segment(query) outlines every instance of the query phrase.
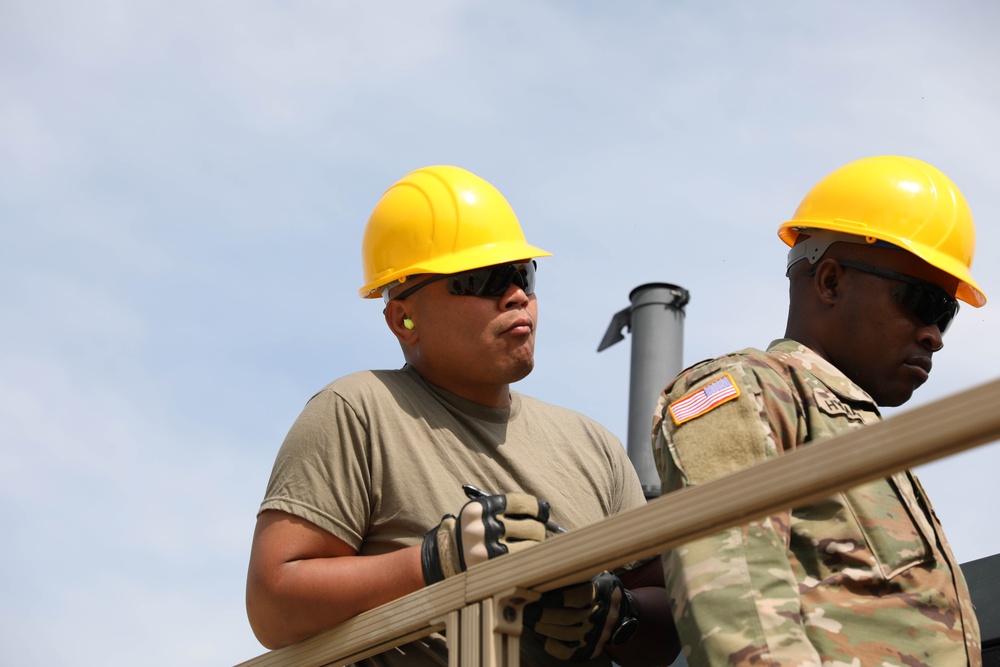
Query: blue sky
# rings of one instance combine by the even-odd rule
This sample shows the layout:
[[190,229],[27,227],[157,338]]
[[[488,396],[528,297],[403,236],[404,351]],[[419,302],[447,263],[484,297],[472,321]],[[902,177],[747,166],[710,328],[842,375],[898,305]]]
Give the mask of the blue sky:
[[[336,377],[365,368],[397,367],[403,361],[375,302],[361,300],[360,240],[366,218],[383,190],[408,171],[429,164],[457,164],[493,182],[515,207],[530,241],[555,255],[539,262],[540,321],[536,370],[517,389],[593,416],[626,439],[629,345],[595,353],[608,322],[642,282],[671,282],[691,290],[685,328],[684,364],[781,336],[785,319],[784,247],[774,233],[817,179],[848,161],[877,154],[907,154],[937,165],[961,187],[977,220],[979,241],[973,273],[992,302],[982,309],[963,308],[927,384],[903,410],[1000,377],[995,348],[1000,330],[1000,124],[996,2],[968,2],[466,2],[407,3],[36,0],[0,2],[0,510],[6,534],[0,556],[0,660],[3,664],[230,665],[260,654],[242,608],[246,563],[255,515],[277,446],[309,395]],[[995,443],[919,469],[961,562],[1000,553],[994,482],[1000,447]]]

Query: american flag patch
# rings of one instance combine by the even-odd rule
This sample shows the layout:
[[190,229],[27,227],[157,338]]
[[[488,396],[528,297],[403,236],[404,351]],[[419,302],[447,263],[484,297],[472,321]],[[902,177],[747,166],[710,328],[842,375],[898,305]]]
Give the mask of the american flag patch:
[[740,393],[730,374],[726,373],[702,388],[670,404],[669,410],[674,423],[678,425],[702,415],[721,404],[738,397]]

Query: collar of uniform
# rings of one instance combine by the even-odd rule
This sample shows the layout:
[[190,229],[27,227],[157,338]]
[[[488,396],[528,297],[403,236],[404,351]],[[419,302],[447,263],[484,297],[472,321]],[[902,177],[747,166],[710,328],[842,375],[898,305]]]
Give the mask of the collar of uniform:
[[511,403],[509,407],[503,408],[495,408],[479,404],[448,391],[427,381],[408,363],[403,369],[408,373],[451,410],[481,421],[500,424],[513,420],[519,414],[521,403],[520,397],[515,391],[510,390]]
[[870,403],[877,413],[875,402],[864,390],[854,383],[830,362],[819,355],[806,346],[793,340],[787,339],[779,339],[771,342],[767,349],[767,353],[780,357],[786,362],[813,374],[831,390],[841,398],[846,400]]

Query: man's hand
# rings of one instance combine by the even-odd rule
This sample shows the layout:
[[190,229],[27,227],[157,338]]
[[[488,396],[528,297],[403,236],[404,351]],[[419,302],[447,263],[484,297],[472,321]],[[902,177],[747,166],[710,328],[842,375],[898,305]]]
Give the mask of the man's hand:
[[422,566],[425,581],[428,585],[463,572],[472,566],[506,553],[519,551],[545,539],[549,505],[531,495],[520,493],[492,495],[474,499],[465,504],[457,517],[450,514],[444,516],[440,524],[425,535],[422,548]]
[[619,646],[633,635],[637,626],[637,619],[632,599],[617,576],[610,572],[602,572],[587,582],[547,592],[537,601],[525,606],[524,623],[544,639],[544,651],[561,660],[586,661],[600,655],[606,643]]

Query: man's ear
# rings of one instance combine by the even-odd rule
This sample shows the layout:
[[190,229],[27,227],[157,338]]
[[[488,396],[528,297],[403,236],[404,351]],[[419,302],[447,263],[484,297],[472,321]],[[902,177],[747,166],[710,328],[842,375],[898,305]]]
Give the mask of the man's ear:
[[825,305],[832,306],[838,301],[843,269],[837,260],[829,258],[820,261],[814,268],[812,286],[820,301]]
[[402,345],[413,345],[418,339],[418,333],[415,321],[413,320],[408,308],[403,302],[397,301],[390,301],[386,306],[384,313],[385,320],[390,329]]

